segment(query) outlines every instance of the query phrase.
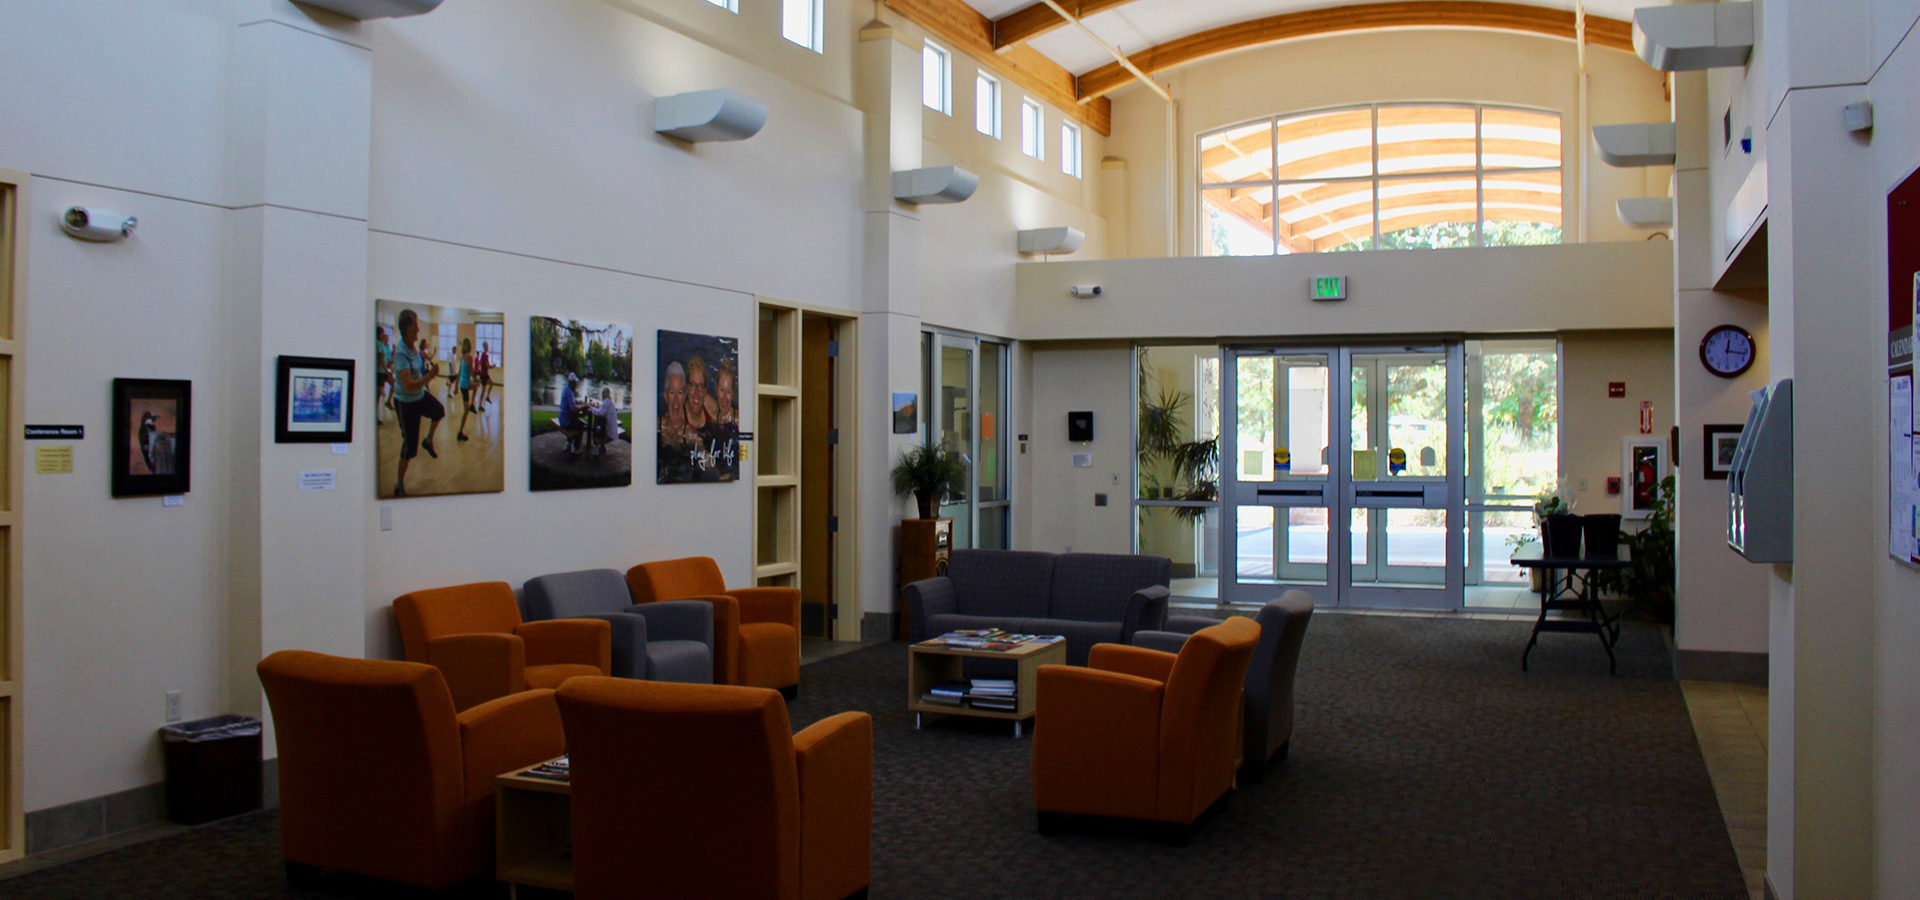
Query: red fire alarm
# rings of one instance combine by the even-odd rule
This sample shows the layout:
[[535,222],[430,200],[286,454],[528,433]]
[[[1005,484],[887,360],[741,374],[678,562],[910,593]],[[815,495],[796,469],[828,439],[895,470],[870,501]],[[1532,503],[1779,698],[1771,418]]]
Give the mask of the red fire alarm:
[[1608,387],[1608,398],[1624,398],[1626,395],[1626,386],[1625,382],[1609,382]]
[[1616,496],[1621,493],[1622,485],[1622,479],[1617,476],[1611,476],[1606,478],[1606,494]]

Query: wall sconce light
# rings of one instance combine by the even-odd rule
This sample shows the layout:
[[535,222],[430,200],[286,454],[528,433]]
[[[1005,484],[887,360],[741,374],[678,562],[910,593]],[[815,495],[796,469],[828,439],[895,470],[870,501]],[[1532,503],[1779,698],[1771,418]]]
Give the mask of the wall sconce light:
[[332,12],[356,20],[391,17],[403,17],[423,14],[436,9],[442,0],[299,0],[303,4]]
[[1017,233],[1018,252],[1025,254],[1072,254],[1084,245],[1085,234],[1077,229],[1064,226],[1022,230]]
[[754,136],[766,123],[770,107],[758,100],[727,89],[712,89],[661,97],[655,101],[654,131],[684,141],[696,143],[742,140]]
[[892,193],[894,198],[903,202],[915,204],[958,203],[970,198],[978,187],[979,176],[955,166],[936,166],[892,173]]

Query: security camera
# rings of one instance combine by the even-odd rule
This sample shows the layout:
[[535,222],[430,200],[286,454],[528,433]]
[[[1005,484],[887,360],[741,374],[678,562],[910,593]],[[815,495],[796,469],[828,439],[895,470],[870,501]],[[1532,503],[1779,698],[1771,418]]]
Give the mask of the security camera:
[[1084,299],[1098,296],[1102,294],[1102,287],[1098,285],[1075,285],[1070,287],[1069,292],[1072,297]]
[[131,234],[137,225],[137,221],[134,217],[103,209],[75,206],[67,209],[60,215],[60,226],[68,234],[84,240],[104,242],[119,241]]

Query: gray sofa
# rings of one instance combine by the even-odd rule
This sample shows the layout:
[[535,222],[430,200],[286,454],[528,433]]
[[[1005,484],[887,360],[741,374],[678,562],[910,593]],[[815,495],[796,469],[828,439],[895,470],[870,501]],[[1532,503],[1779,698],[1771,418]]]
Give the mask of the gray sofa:
[[666,601],[634,605],[625,577],[611,568],[542,575],[526,582],[521,595],[522,617],[529,622],[572,617],[604,619],[612,624],[612,672],[613,676],[648,680],[709,684],[713,682],[714,605],[700,600]]
[[912,639],[917,642],[953,630],[995,628],[1021,633],[1065,635],[1068,663],[1083,666],[1094,643],[1127,643],[1138,630],[1161,628],[1166,614],[1171,561],[1164,557],[1144,555],[1034,552],[999,550],[955,550],[946,575],[909,584],[902,590],[910,617]]
[[[1245,706],[1243,764],[1239,778],[1250,783],[1262,781],[1269,761],[1287,756],[1293,724],[1293,693],[1296,667],[1304,636],[1315,604],[1306,593],[1291,589],[1279,598],[1264,605],[1253,618],[1261,628],[1261,636],[1246,675],[1243,696]],[[1172,616],[1167,618],[1164,630],[1141,630],[1132,637],[1136,646],[1177,653],[1190,634],[1217,623],[1220,619],[1198,616]]]

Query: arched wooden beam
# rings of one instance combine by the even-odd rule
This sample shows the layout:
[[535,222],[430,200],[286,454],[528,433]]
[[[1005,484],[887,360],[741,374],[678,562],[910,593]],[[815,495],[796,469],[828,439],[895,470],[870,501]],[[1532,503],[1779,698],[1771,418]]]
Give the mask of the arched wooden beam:
[[[1294,12],[1215,28],[1128,54],[1130,60],[1149,75],[1183,65],[1198,59],[1256,45],[1327,34],[1374,29],[1428,27],[1486,29],[1524,32],[1572,40],[1575,35],[1575,13],[1525,4],[1471,0],[1406,0]],[[1077,78],[1081,103],[1098,98],[1129,83],[1134,77],[1116,62],[1093,69]],[[1630,22],[1591,15],[1586,16],[1586,33],[1589,44],[1632,53]]]

